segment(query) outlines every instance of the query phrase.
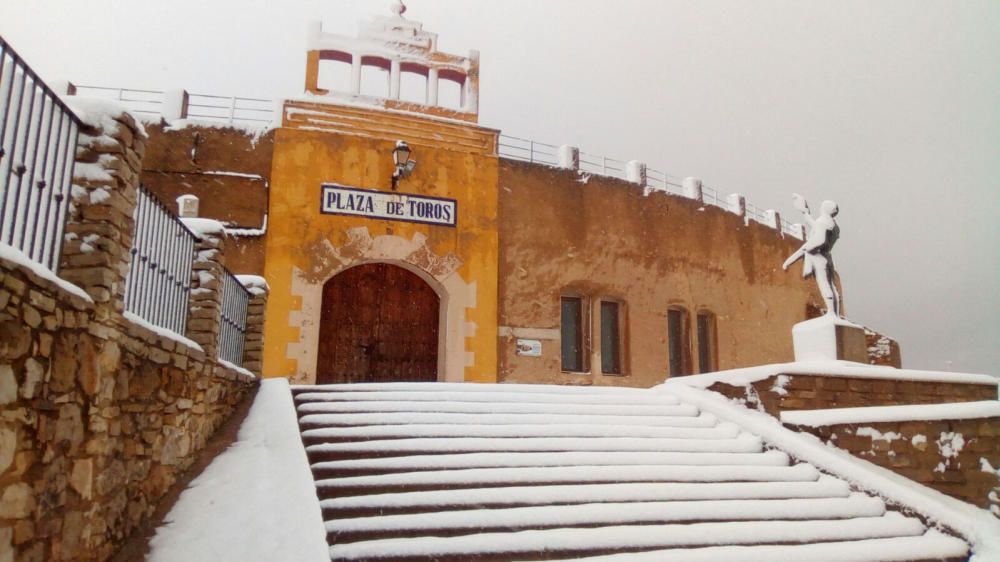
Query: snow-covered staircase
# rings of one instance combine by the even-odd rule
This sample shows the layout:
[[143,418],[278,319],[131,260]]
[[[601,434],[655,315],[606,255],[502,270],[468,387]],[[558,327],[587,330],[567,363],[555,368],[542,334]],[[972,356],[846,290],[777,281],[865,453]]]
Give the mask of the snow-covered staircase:
[[887,509],[882,500],[852,490],[848,484],[765,446],[759,438],[660,391],[616,388],[426,383],[399,383],[293,387],[302,435],[315,479],[333,560],[551,560],[602,557],[617,560],[965,560],[968,547],[963,541],[926,528],[920,520]]

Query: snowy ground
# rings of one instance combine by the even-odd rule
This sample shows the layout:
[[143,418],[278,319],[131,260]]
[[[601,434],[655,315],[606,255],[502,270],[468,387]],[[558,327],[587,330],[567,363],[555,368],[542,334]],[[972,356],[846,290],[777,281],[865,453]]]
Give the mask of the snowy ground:
[[326,534],[307,459],[301,442],[292,399],[286,378],[264,380],[235,443],[216,458],[180,497],[151,541],[150,562],[218,562],[222,561],[265,562],[292,560],[298,562],[329,561]]

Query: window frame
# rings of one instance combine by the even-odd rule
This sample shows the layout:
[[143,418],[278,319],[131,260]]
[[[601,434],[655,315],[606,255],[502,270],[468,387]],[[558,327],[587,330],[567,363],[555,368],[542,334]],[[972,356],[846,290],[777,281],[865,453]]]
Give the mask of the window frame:
[[[692,364],[690,314],[687,308],[681,305],[672,305],[668,307],[666,324],[667,332],[667,363],[668,377],[686,376],[694,373]],[[671,313],[676,313],[680,315],[679,324],[680,333],[678,337],[679,341],[677,346],[680,351],[681,355],[678,361],[680,365],[676,373],[674,367],[675,362],[673,351],[673,331],[671,327]]]
[[[611,298],[602,298],[598,300],[598,324],[600,339],[600,367],[602,375],[613,376],[627,376],[626,366],[627,362],[626,343],[626,306],[623,301]],[[617,371],[605,371],[604,322],[604,304],[613,305],[616,309],[616,327],[617,331],[615,339],[616,351],[614,359],[617,367]]]
[[[701,309],[696,312],[695,328],[697,340],[698,374],[702,374],[712,372],[718,370],[718,350],[717,327],[717,317],[711,310],[705,309]],[[703,342],[702,323],[702,319],[706,320],[706,329],[705,338],[708,342]],[[708,365],[703,364],[707,355]]]
[[[586,295],[570,292],[560,294],[559,301],[560,319],[559,323],[560,329],[560,372],[571,374],[590,374],[590,325],[591,321],[590,300]],[[567,369],[564,360],[564,348],[565,340],[563,332],[563,303],[568,300],[578,301],[579,305],[578,330],[577,334],[578,342],[579,370]]]

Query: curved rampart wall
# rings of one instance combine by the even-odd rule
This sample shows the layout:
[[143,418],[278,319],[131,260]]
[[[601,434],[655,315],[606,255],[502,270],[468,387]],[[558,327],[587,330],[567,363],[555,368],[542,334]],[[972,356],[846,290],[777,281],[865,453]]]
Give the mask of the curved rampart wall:
[[[720,369],[788,361],[792,359],[791,325],[807,318],[807,307],[821,304],[813,280],[802,280],[798,266],[787,272],[780,267],[802,241],[722,209],[679,196],[656,192],[644,196],[643,189],[627,181],[501,158],[499,174],[499,362],[499,380],[579,384],[652,386],[668,377],[667,308],[684,307],[690,320],[688,341],[692,370],[698,371],[697,312],[709,311],[715,316],[715,366]],[[582,296],[589,302],[591,336],[585,345],[589,374],[562,373],[560,357],[560,295]],[[608,298],[622,304],[623,376],[600,375],[599,300]],[[516,355],[517,338],[541,341],[541,357]]]

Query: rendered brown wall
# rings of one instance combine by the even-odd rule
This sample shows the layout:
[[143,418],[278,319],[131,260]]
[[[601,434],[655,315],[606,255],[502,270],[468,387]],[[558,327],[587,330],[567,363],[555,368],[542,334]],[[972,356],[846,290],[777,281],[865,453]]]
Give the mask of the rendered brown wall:
[[[200,198],[200,216],[221,221],[229,227],[248,229],[262,229],[267,214],[274,132],[259,134],[235,128],[191,125],[177,129],[155,124],[146,126],[148,138],[141,182],[166,204],[175,209],[175,200],[179,195],[192,194]],[[233,273],[262,275],[264,270],[264,235],[232,236],[227,246],[227,266]]]
[[[745,226],[743,217],[681,197],[657,192],[645,197],[640,187],[621,180],[594,176],[585,179],[574,171],[501,159],[499,200],[500,248],[500,376],[502,380],[577,384],[652,386],[665,380],[668,368],[666,318],[668,306],[681,304],[690,312],[693,364],[697,366],[694,315],[704,308],[716,314],[719,369],[792,360],[791,325],[806,318],[806,303],[818,304],[819,298],[813,280],[803,280],[798,272],[782,271],[781,264],[802,242],[794,238],[782,238],[775,230],[752,222]],[[609,297],[624,302],[625,376],[561,374],[558,330],[560,323],[559,295],[566,291],[580,292],[592,298]],[[504,328],[512,328],[514,334],[555,335],[556,339],[543,339],[543,357],[516,356],[512,332]]]

